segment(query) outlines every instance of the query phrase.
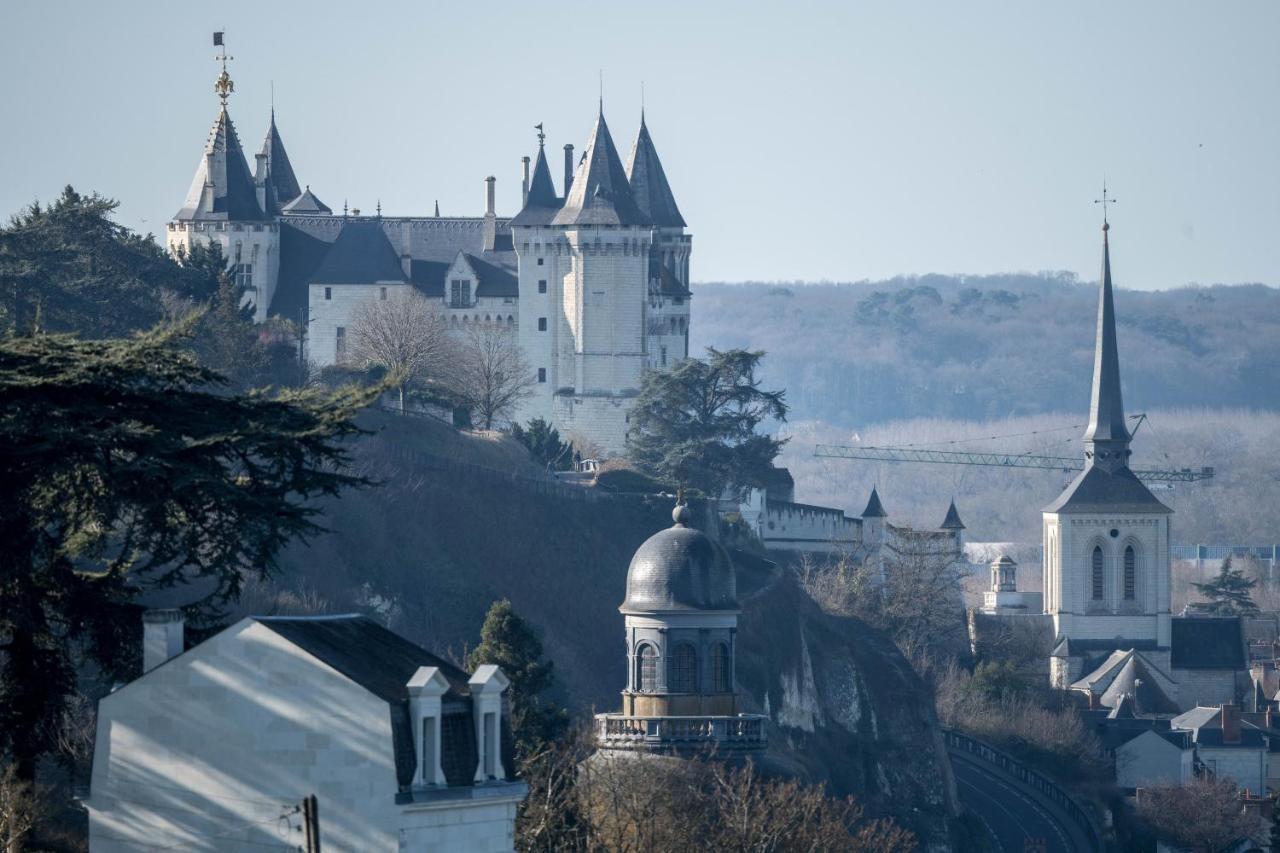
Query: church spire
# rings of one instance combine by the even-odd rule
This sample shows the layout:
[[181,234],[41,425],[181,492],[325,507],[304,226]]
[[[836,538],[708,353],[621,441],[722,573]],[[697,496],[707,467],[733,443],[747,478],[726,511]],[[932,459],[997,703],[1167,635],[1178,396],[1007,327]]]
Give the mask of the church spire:
[[1109,255],[1109,226],[1104,215],[1103,236],[1104,240],[1102,269],[1097,320],[1095,354],[1089,424],[1084,437],[1087,461],[1112,472],[1128,465],[1130,436],[1125,421],[1121,389],[1112,282]]

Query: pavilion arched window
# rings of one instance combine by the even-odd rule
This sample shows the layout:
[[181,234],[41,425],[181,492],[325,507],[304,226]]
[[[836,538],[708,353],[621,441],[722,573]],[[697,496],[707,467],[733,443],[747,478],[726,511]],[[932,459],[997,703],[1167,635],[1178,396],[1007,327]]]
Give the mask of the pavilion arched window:
[[669,677],[669,689],[675,693],[698,693],[698,675],[697,654],[695,648],[690,643],[681,643],[675,647],[671,659]]
[[712,649],[711,661],[712,691],[718,693],[727,693],[732,691],[732,676],[730,654],[726,643],[716,643]]
[[1104,554],[1101,546],[1095,546],[1091,558],[1091,579],[1092,601],[1103,601],[1105,593]]
[[636,677],[635,681],[637,688],[640,692],[654,692],[657,688],[657,656],[655,647],[646,643],[639,647],[636,657]]
[[1131,601],[1136,599],[1136,550],[1130,545],[1125,548],[1123,561],[1124,600]]

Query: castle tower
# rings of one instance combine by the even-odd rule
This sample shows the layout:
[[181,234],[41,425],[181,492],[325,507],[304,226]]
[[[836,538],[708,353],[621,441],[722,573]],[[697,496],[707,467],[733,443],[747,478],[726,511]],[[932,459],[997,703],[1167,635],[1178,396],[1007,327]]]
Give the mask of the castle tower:
[[586,454],[618,454],[625,449],[628,414],[638,390],[645,363],[647,286],[652,225],[636,203],[601,109],[566,198],[555,197],[542,135],[525,208],[511,221],[512,239],[517,254],[521,345],[538,380],[517,419],[539,416],[548,419]]
[[274,106],[271,110],[269,126],[258,159],[259,164],[265,167],[265,174],[259,174],[254,177],[264,189],[263,210],[274,215],[296,200],[303,194],[292,167],[276,124]]
[[597,743],[605,750],[671,752],[715,751],[721,755],[764,748],[766,739],[762,716],[741,714],[735,679],[736,637],[739,610],[734,569],[724,548],[690,525],[691,511],[682,502],[673,510],[674,525],[650,537],[637,549],[628,569],[625,600],[619,609],[624,614],[628,672],[621,713],[597,715]]
[[964,534],[965,526],[961,520],[955,504],[954,499],[952,499],[944,519],[939,529],[952,537],[953,545],[956,555],[956,559],[961,559],[964,555]]
[[685,233],[686,224],[680,213],[650,134],[642,111],[640,127],[627,164],[628,181],[637,205],[653,226],[653,246],[650,253],[648,276],[648,321],[646,325],[647,367],[660,369],[688,356],[689,286],[689,263],[692,236]]
[[[1129,468],[1130,440],[1123,409],[1109,250],[1109,225],[1104,223],[1103,261],[1099,295],[1090,418],[1084,437],[1085,468],[1056,500],[1043,510],[1045,612],[1052,616],[1061,649],[1081,648],[1105,642],[1117,649],[1140,647],[1167,650],[1170,644],[1170,509],[1161,504]],[[1060,654],[1055,660],[1054,683],[1070,684],[1080,663]]]
[[258,175],[252,176],[226,104],[235,87],[225,65],[230,58],[224,54],[220,58],[222,68],[214,87],[220,106],[183,206],[168,224],[166,245],[171,252],[189,251],[194,244],[220,243],[227,261],[229,270],[243,290],[245,304],[254,304],[255,321],[265,320],[274,294],[279,264],[279,228],[269,209],[268,179],[270,152],[258,153]]

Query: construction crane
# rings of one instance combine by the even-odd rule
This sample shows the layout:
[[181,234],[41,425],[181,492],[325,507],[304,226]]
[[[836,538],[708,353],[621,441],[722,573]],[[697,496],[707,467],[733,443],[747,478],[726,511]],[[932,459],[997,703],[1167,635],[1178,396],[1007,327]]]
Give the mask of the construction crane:
[[[855,459],[894,462],[913,462],[1040,469],[1067,472],[1084,470],[1084,458],[1045,456],[1026,453],[974,452],[939,450],[905,447],[857,447],[833,445],[816,445],[814,456],[821,457]],[[1154,483],[1193,482],[1210,479],[1214,476],[1214,467],[1203,467],[1198,469],[1187,468],[1164,470],[1133,470],[1134,474],[1142,481]],[[1136,422],[1131,434],[1135,435],[1147,417],[1141,413],[1129,416]]]

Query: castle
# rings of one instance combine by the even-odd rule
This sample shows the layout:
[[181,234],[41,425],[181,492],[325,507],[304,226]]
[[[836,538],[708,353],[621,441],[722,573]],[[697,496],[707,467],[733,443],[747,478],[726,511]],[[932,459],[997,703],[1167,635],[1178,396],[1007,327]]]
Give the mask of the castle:
[[535,383],[513,420],[544,417],[587,453],[617,454],[625,447],[629,411],[646,369],[659,368],[688,356],[690,239],[643,116],[628,161],[624,167],[600,108],[584,152],[575,164],[573,144],[565,144],[562,192],[556,191],[540,125],[536,158],[522,157],[522,209],[513,217],[499,217],[495,208],[495,177],[485,177],[485,213],[470,217],[422,216],[371,216],[345,207],[339,216],[295,175],[273,113],[251,172],[227,107],[234,88],[224,57],[214,89],[221,103],[184,204],[167,225],[167,247],[174,253],[200,243],[219,243],[257,321],[274,316],[289,320],[301,330],[302,356],[314,369],[344,363],[353,319],[362,304],[417,292],[431,300],[452,327],[460,331],[477,324],[507,328],[516,334]]

